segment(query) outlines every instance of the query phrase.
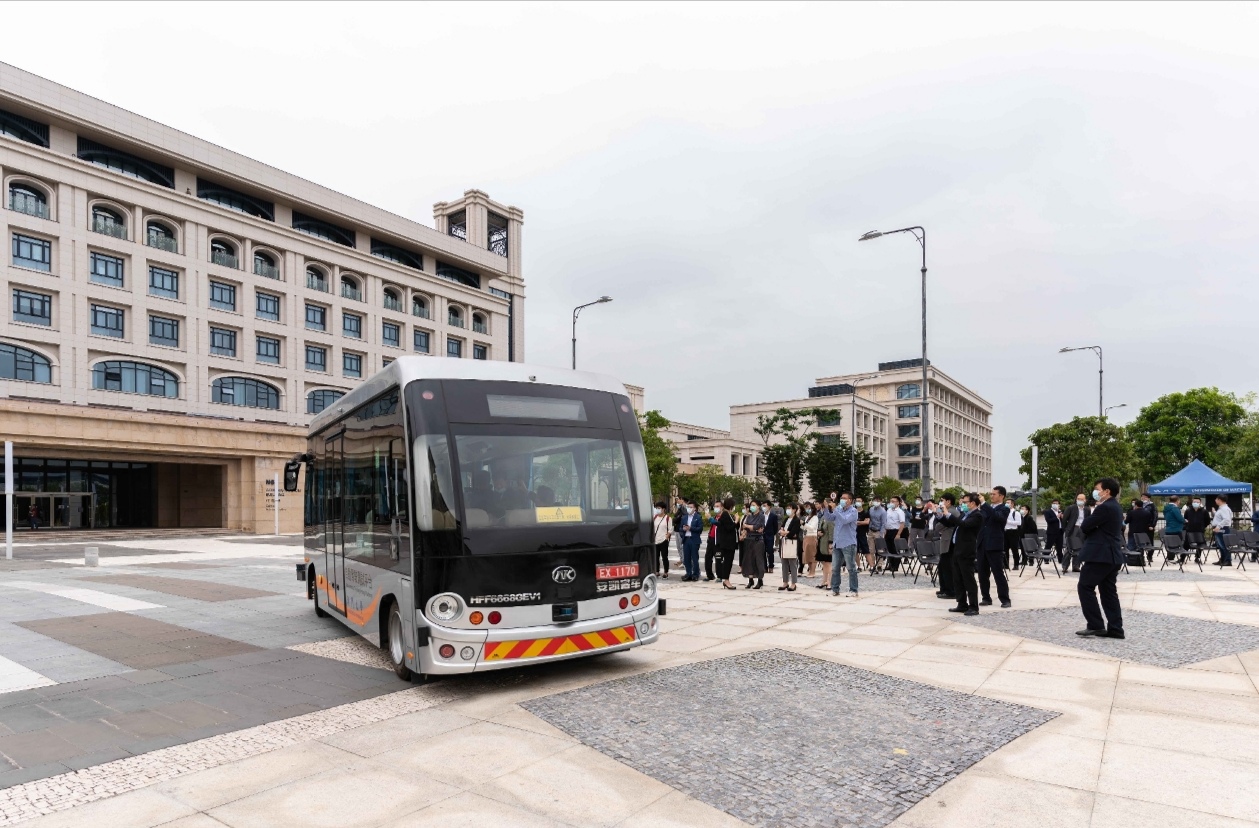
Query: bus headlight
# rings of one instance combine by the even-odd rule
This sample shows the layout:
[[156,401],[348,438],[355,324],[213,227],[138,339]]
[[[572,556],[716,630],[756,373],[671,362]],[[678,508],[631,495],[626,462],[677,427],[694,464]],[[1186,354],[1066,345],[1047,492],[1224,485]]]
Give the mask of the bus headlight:
[[458,618],[463,610],[463,603],[458,595],[451,593],[446,593],[435,596],[429,601],[427,614],[434,620],[444,622],[451,622]]
[[646,599],[649,601],[655,598],[657,590],[657,583],[654,575],[648,575],[643,579],[642,591]]

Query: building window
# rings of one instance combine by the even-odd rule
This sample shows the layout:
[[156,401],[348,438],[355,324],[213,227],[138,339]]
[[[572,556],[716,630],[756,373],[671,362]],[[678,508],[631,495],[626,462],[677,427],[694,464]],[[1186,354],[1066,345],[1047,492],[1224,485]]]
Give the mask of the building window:
[[343,312],[343,335],[350,338],[358,339],[362,339],[362,317],[358,315],[345,312]]
[[272,337],[258,336],[256,340],[256,360],[261,363],[275,364],[279,364],[280,360],[280,340]]
[[414,316],[426,319],[430,318],[429,303],[425,297],[419,296],[414,296],[412,302],[412,313]]
[[112,360],[98,363],[93,367],[93,389],[172,398],[177,398],[179,394],[179,380],[174,374],[158,367],[136,362]]
[[179,330],[180,324],[178,320],[159,316],[149,316],[149,340],[150,344],[174,347],[179,347]]
[[921,447],[919,443],[912,443],[908,444],[902,444],[898,445],[898,457],[915,457],[920,456],[921,452],[920,449]]
[[430,353],[430,333],[426,331],[416,330],[414,333],[414,351],[426,354]]
[[47,272],[51,272],[51,243],[45,240],[14,233],[12,237],[12,266]]
[[280,406],[278,389],[265,383],[253,379],[238,377],[223,377],[212,381],[212,401],[219,404],[279,410]]
[[478,333],[488,335],[489,331],[487,319],[483,314],[478,313],[474,313],[472,317],[472,328],[474,333]]
[[383,305],[386,310],[402,311],[402,302],[397,291],[391,288],[385,288],[383,292]]
[[347,377],[358,378],[362,377],[362,357],[356,354],[346,353],[343,356],[343,375]]
[[256,293],[256,314],[257,318],[275,321],[279,321],[280,317],[280,296],[262,292]]
[[0,135],[4,135],[46,148],[49,146],[48,131],[48,126],[8,111],[0,110]]
[[916,399],[922,396],[922,389],[920,384],[905,384],[897,387],[896,394],[896,399]]
[[340,280],[341,288],[341,297],[348,298],[357,301],[362,301],[362,292],[354,278],[346,276],[342,276]]
[[236,311],[236,287],[232,285],[211,280],[209,284],[210,288],[209,303],[210,307],[230,311]]
[[292,215],[292,226],[295,230],[311,236],[352,248],[356,247],[356,236],[355,231],[294,211]]
[[210,327],[210,354],[231,357],[236,357],[237,353],[236,341],[237,337],[236,332],[232,330]]
[[308,393],[307,398],[307,413],[313,415],[321,412],[345,395],[345,392],[332,390],[316,390]]
[[13,289],[13,321],[47,326],[51,326],[51,296],[19,289]]
[[146,245],[161,250],[172,253],[178,253],[177,237],[173,229],[164,223],[157,221],[149,221],[146,226]]
[[898,425],[897,429],[898,431],[897,438],[911,438],[920,437],[920,424],[906,424],[904,425]]
[[487,240],[487,247],[491,252],[504,257],[508,257],[508,222],[506,218],[490,211],[488,215]]
[[392,347],[400,347],[400,327],[396,324],[386,322],[382,324],[382,344]]
[[197,183],[197,194],[199,198],[237,212],[274,222],[274,206],[271,202],[198,178]]
[[325,273],[318,268],[312,267],[306,268],[307,287],[321,292],[329,292],[327,277]]
[[906,406],[898,406],[898,418],[917,418],[921,416],[920,410],[920,406],[916,405]]
[[113,149],[79,136],[76,156],[81,159],[129,177],[147,181],[151,183],[173,189],[175,185],[173,168],[155,163],[123,151]]
[[175,299],[179,299],[179,274],[171,270],[156,266],[149,266],[149,294],[157,296]]
[[254,257],[254,273],[265,278],[280,279],[280,272],[274,257],[267,253],[263,252],[255,252]]
[[9,188],[9,210],[45,219],[49,218],[48,199],[43,192],[31,186],[14,182]]
[[447,345],[447,357],[462,358],[462,341],[454,338],[448,338]]
[[211,243],[210,261],[214,264],[234,269],[239,269],[239,260],[237,256],[237,247],[232,243],[222,239],[213,239]]
[[394,360],[393,358],[389,357],[382,357],[382,368],[388,367]]
[[480,288],[480,276],[452,265],[449,265],[439,261],[436,265],[436,275],[441,278],[478,289]]
[[818,427],[832,427],[840,425],[842,419],[842,415],[837,410],[833,410],[828,416],[819,416],[816,418]]
[[105,206],[94,206],[92,210],[92,231],[116,238],[126,240],[128,236],[125,219],[119,212]]
[[326,331],[326,309],[320,306],[308,304],[305,307],[305,325],[307,329],[322,331]]
[[466,241],[467,240],[466,211],[462,210],[451,214],[447,217],[448,228],[448,234]]
[[124,337],[124,312],[119,309],[92,304],[90,308],[90,325],[91,333],[95,335],[119,338]]
[[373,256],[390,261],[418,270],[423,270],[423,261],[421,255],[372,239],[371,252]]
[[51,367],[49,359],[35,352],[18,346],[0,343],[0,379],[6,379],[47,384],[51,384]]
[[448,308],[448,324],[453,327],[464,328],[463,314],[462,309],[453,306]]
[[117,257],[91,251],[89,255],[90,273],[90,281],[117,287],[124,287],[124,264],[123,259]]
[[488,350],[487,346],[480,344],[474,344],[472,349],[473,353],[473,360],[488,360]]
[[898,479],[904,481],[912,481],[920,478],[920,463],[897,463],[898,475]]
[[305,366],[307,370],[327,373],[327,352],[326,348],[311,345],[307,345],[305,349]]

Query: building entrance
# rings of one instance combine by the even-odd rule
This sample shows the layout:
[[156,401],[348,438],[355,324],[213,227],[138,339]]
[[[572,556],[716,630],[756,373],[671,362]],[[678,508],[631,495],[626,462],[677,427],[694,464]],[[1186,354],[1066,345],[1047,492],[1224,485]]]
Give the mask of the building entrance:
[[14,458],[14,528],[32,528],[31,506],[39,528],[138,528],[154,526],[155,464],[142,463],[33,458]]

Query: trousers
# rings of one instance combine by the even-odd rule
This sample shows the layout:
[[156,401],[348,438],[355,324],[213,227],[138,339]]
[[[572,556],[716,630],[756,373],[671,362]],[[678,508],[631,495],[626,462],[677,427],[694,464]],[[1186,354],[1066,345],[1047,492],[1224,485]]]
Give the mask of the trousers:
[[699,576],[699,564],[698,557],[700,538],[695,536],[685,539],[683,544],[682,559],[686,577],[693,580],[697,580]]
[[714,572],[713,568],[715,553],[715,540],[710,536],[707,541],[704,563],[705,574],[706,578],[710,580],[714,578]]
[[658,561],[656,567],[658,572],[662,569],[664,574],[667,574],[669,570],[669,542],[666,538],[666,540],[656,544],[656,552],[658,557]]
[[[857,545],[850,545],[834,550],[840,554],[848,571],[849,591],[855,594],[858,590],[858,578],[856,562]],[[842,583],[842,571],[838,559],[832,569],[830,588],[833,594],[838,594]]]
[[[885,533],[885,538],[888,554],[895,554],[897,551],[895,540],[897,536],[898,530],[887,530]],[[899,560],[890,556],[887,563],[888,570],[894,572],[898,570],[899,566]]]
[[1225,542],[1225,536],[1229,533],[1229,529],[1223,527],[1215,530],[1214,535],[1214,539],[1219,551],[1219,561],[1225,565],[1231,565],[1231,553]]
[[997,592],[999,601],[1003,603],[1010,601],[1009,590],[1004,567],[1005,561],[1004,550],[993,550],[977,553],[977,560],[980,592],[984,601],[991,601],[990,588],[990,577],[996,581]]
[[976,558],[974,554],[955,553],[953,557],[954,581],[958,606],[968,609],[978,609],[978,588],[975,569]]
[[1007,555],[1002,557],[1007,557],[1010,561],[1010,568],[1015,568],[1019,566],[1021,562],[1021,535],[1020,530],[1012,530],[1006,529],[1004,535],[1004,539]]
[[716,572],[716,576],[724,581],[729,579],[733,562],[733,552],[718,549],[715,556]]
[[798,558],[787,558],[783,557],[781,561],[782,567],[782,580],[784,585],[795,587],[797,583],[797,579],[799,560]]
[[939,591],[950,597],[954,597],[958,594],[955,589],[954,552],[950,550],[942,554],[937,568]]
[[1088,629],[1122,632],[1123,628],[1121,604],[1117,594],[1116,579],[1123,565],[1092,562],[1085,562],[1082,567],[1077,589],[1081,604],[1082,612],[1086,620]]

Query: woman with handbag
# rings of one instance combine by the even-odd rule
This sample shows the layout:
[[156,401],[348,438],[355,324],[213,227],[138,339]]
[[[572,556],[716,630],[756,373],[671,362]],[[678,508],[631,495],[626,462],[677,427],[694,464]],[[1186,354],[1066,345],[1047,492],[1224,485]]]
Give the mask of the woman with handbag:
[[715,508],[714,522],[715,528],[716,574],[721,579],[723,588],[736,589],[729,581],[739,532],[738,526],[732,512],[735,503],[733,498],[727,498]]
[[[832,559],[832,542],[834,527],[833,521],[819,520],[819,532],[816,555],[816,559],[821,565],[821,582],[815,586],[820,589],[830,589]],[[828,498],[819,509],[820,514],[822,506],[828,509],[832,507],[833,502]]]
[[800,550],[802,531],[798,504],[793,504],[788,506],[785,513],[786,525],[779,533],[781,539],[781,556],[783,585],[779,587],[779,591],[796,591],[797,577],[800,558]]
[[765,516],[759,512],[759,503],[754,501],[748,505],[748,510],[740,525],[740,565],[741,575],[749,580],[745,588],[761,589],[766,568],[765,545],[763,535],[765,524]]
[[802,568],[808,567],[806,571],[801,574],[805,577],[813,577],[816,573],[816,558],[818,547],[819,520],[818,515],[820,509],[818,504],[810,503],[805,506],[805,518],[803,526],[803,548],[801,563]]

